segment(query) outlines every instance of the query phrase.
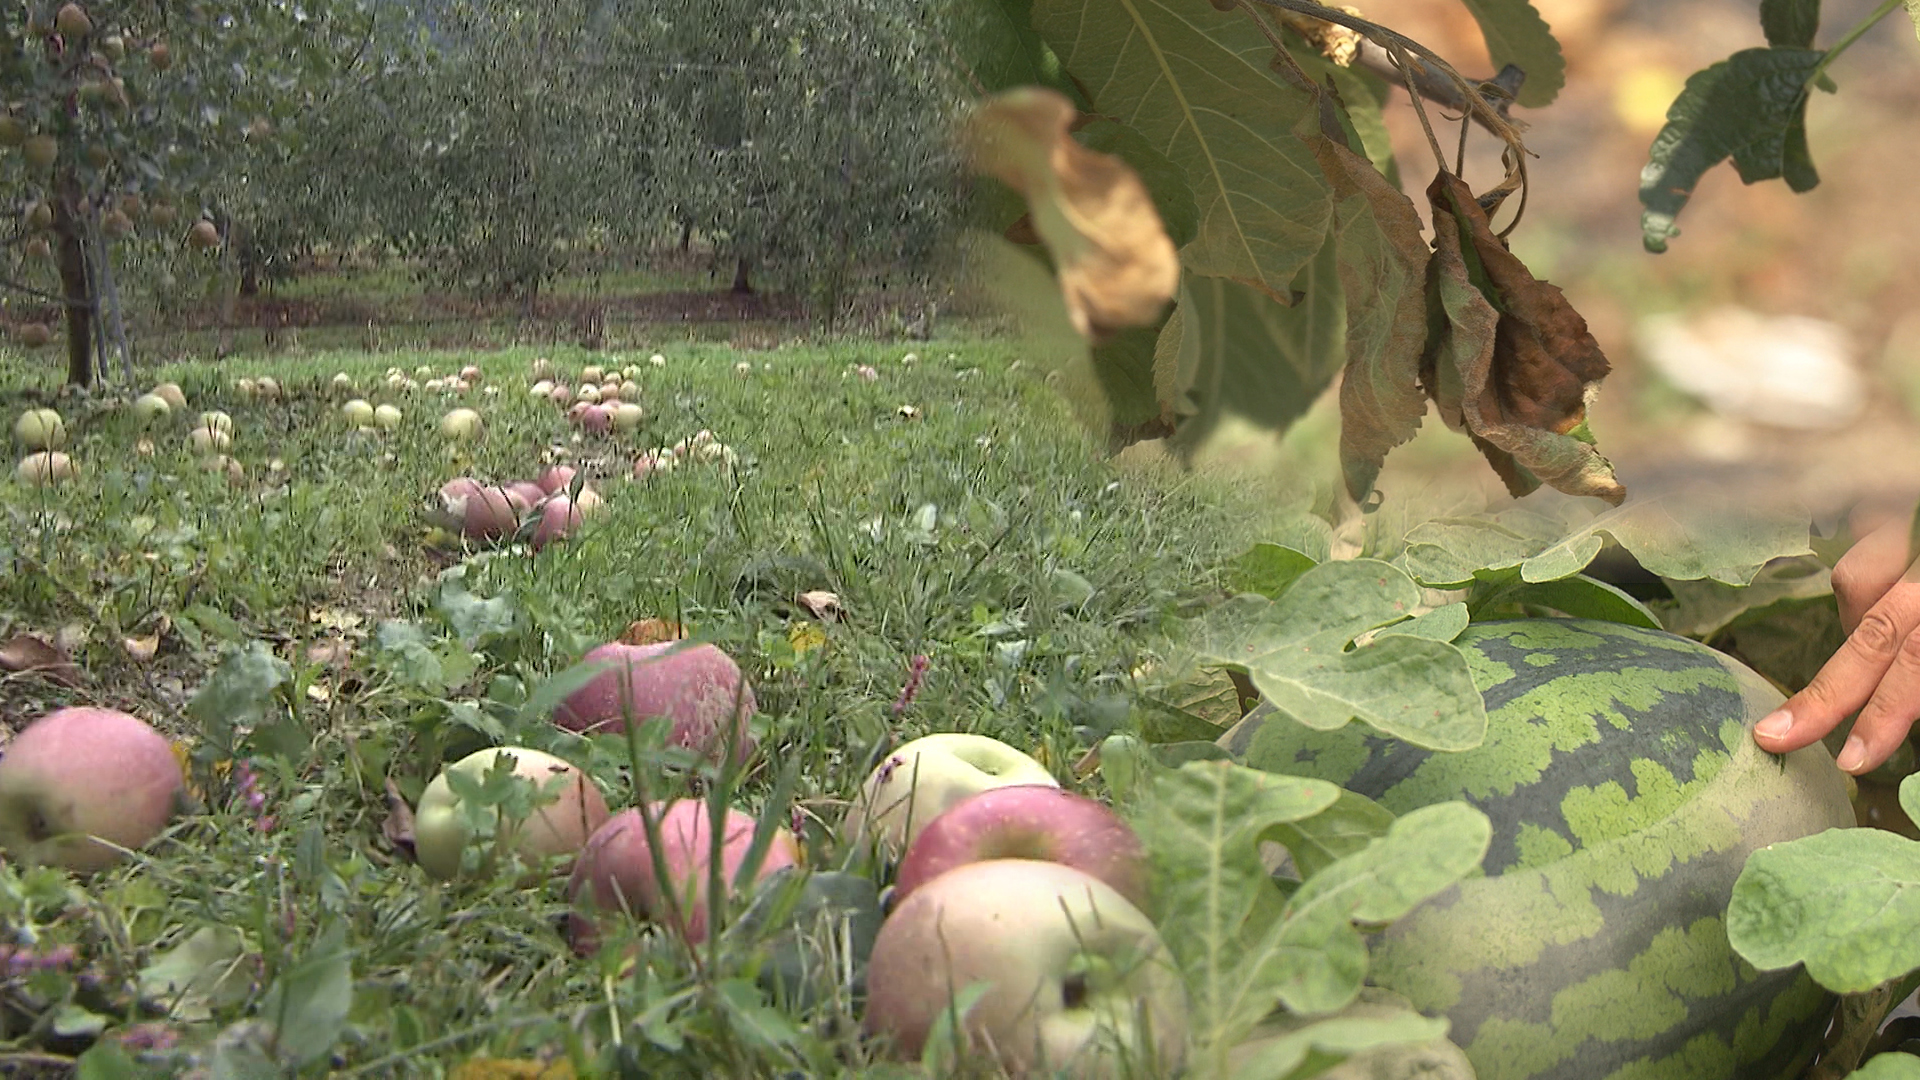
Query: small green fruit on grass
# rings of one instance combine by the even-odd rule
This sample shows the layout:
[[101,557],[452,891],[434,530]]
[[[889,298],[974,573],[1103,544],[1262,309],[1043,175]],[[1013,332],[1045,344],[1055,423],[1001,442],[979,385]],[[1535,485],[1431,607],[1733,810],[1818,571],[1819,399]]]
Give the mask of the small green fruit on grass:
[[342,407],[342,414],[349,423],[357,427],[368,427],[374,423],[376,410],[371,404],[363,399],[355,398],[345,403]]
[[439,427],[441,434],[450,439],[460,441],[470,441],[479,438],[485,430],[480,414],[470,408],[457,408],[446,413],[441,419]]
[[[494,849],[482,863],[489,866],[496,854],[510,850],[532,865],[573,856],[611,816],[603,795],[587,776],[569,762],[538,750],[512,746],[490,748],[468,755],[445,770],[428,785],[415,811],[414,842],[416,861],[431,877],[447,881],[461,874],[465,850],[475,839],[466,817],[467,811],[447,776],[455,773],[480,784],[502,759],[511,759],[512,775],[534,785],[533,808],[523,822],[505,824],[505,835],[497,836]],[[500,828],[501,818],[497,805],[482,811]]]
[[18,463],[15,476],[23,483],[37,487],[53,486],[76,479],[78,474],[77,466],[68,455],[60,451],[47,450],[29,454]]
[[899,860],[930,822],[971,795],[996,787],[1039,784],[1059,788],[1059,783],[1045,767],[1024,752],[991,737],[964,733],[938,733],[914,740],[894,751],[873,770],[849,809],[843,831],[848,842],[857,847],[876,841],[887,860]]
[[393,430],[399,427],[403,418],[400,409],[390,404],[383,404],[375,408],[373,415],[373,419],[376,425],[384,429]]
[[155,386],[150,392],[166,401],[170,408],[175,411],[184,411],[187,407],[187,401],[181,388],[177,383],[167,382]]
[[136,398],[132,404],[132,410],[137,419],[144,425],[150,425],[157,421],[163,420],[171,414],[171,407],[165,399],[155,394],[149,393]]
[[0,849],[23,862],[57,865],[83,874],[104,868],[121,859],[120,849],[138,849],[158,836],[172,817],[185,785],[180,765],[168,740],[139,718],[115,710],[77,707],[57,710],[28,725],[8,743],[0,760]]
[[40,408],[24,411],[14,425],[13,432],[15,439],[30,450],[57,450],[66,444],[66,431],[61,416],[53,409]]

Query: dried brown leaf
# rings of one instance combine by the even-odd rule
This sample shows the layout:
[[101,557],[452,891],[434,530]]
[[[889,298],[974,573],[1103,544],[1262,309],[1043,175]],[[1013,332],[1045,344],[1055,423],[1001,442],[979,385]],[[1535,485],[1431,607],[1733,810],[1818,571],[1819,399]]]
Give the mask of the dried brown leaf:
[[1486,215],[1463,180],[1442,171],[1428,188],[1436,234],[1428,278],[1429,308],[1445,324],[1432,327],[1422,371],[1424,385],[1450,426],[1466,430],[1514,496],[1526,495],[1544,482],[1568,494],[1598,497],[1617,506],[1626,496],[1608,461],[1597,452],[1586,429],[1586,407],[1610,367],[1582,318],[1557,287],[1537,279],[1491,230]]
[[16,673],[31,673],[63,686],[75,689],[83,684],[83,674],[62,650],[38,636],[23,633],[16,635],[0,646],[0,670]]
[[1005,183],[1028,201],[1032,228],[1052,255],[1070,320],[1081,336],[1096,341],[1112,330],[1156,324],[1178,286],[1181,263],[1143,181],[1121,158],[1087,149],[1069,135],[1078,114],[1069,100],[1055,91],[1029,85],[997,94],[976,112],[966,131],[974,168]]
[[150,635],[125,637],[122,642],[123,649],[132,660],[142,663],[152,660],[157,653],[161,640],[159,632]]
[[687,636],[685,628],[673,622],[656,618],[647,618],[631,622],[620,638],[620,642],[635,646],[680,640]]
[[412,809],[394,781],[389,777],[385,783],[385,790],[388,813],[381,826],[383,834],[405,858],[411,861],[415,859],[414,815]]
[[810,590],[799,593],[796,597],[796,601],[818,620],[829,621],[839,618],[843,612],[839,598],[836,593],[826,590]]

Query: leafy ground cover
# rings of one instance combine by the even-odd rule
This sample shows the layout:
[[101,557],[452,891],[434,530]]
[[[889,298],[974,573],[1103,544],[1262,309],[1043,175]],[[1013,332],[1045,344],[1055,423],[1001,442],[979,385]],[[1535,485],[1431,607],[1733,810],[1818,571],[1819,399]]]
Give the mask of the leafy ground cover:
[[[619,948],[577,960],[556,929],[566,910],[559,886],[521,887],[507,877],[434,886],[405,857],[404,813],[443,761],[492,742],[556,748],[585,763],[617,807],[678,782],[635,770],[623,739],[581,744],[546,721],[556,687],[587,648],[648,617],[675,620],[738,656],[757,682],[763,757],[729,782],[756,812],[788,784],[795,820],[815,859],[836,858],[828,833],[880,742],[940,729],[987,733],[1029,750],[1063,776],[1087,745],[1130,723],[1128,685],[1182,609],[1216,589],[1214,568],[1268,528],[1280,511],[1259,492],[1203,478],[1112,471],[1051,388],[1003,343],[966,339],[904,347],[843,343],[742,354],[721,346],[668,346],[656,368],[645,354],[551,353],[563,371],[598,362],[641,364],[645,423],[629,436],[579,439],[557,407],[527,395],[530,349],[486,354],[323,354],[288,360],[172,363],[154,374],[180,383],[190,408],[229,411],[244,482],[198,469],[182,416],[148,431],[106,398],[62,398],[83,480],[62,489],[0,488],[1,642],[32,635],[67,652],[71,668],[0,676],[1,734],[60,703],[92,703],[135,710],[181,740],[203,805],[140,858],[81,886],[50,870],[0,869],[0,919],[33,929],[38,955],[59,958],[0,994],[1,1064],[21,1075],[59,1075],[98,1036],[229,1064],[263,1043],[335,1076],[438,1075],[473,1058],[588,1061],[613,1053],[636,1075],[829,1075],[865,1067],[840,1001],[801,1015],[776,1011],[752,991],[747,945],[695,955],[662,936],[645,939],[637,969],[622,970]],[[577,537],[543,550],[468,551],[429,534],[424,500],[453,475],[527,479],[552,462],[579,464],[608,502]],[[487,421],[480,443],[450,445],[436,430],[449,396],[386,387],[388,365],[445,374],[472,362],[486,375],[466,399]],[[627,481],[636,452],[707,429],[738,451],[737,468],[693,466]],[[397,404],[404,420],[390,435],[355,434],[340,417],[334,373],[345,371],[369,400]],[[798,589],[833,590],[844,614],[823,621],[792,602]],[[244,399],[233,380],[270,373],[286,387],[281,401]],[[31,373],[9,360],[0,380],[20,387]]]

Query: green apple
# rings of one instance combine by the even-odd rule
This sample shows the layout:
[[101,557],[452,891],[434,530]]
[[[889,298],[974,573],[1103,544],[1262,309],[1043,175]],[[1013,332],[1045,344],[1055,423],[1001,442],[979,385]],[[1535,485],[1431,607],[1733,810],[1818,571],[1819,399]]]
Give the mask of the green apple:
[[986,986],[961,1022],[971,1051],[1013,1075],[1064,1075],[1080,1078],[1178,1074],[1187,1041],[1187,1001],[1181,977],[1150,918],[1105,883],[1073,867],[1041,860],[995,859],[957,866],[919,888],[888,915],[874,944],[867,971],[866,1031],[889,1040],[896,1055],[918,1060],[939,1020],[953,1009],[954,995],[969,987]]
[[30,450],[57,450],[64,446],[66,441],[66,430],[62,419],[56,410],[44,408],[28,409],[20,415],[13,429],[15,439]]
[[21,459],[16,468],[16,476],[19,481],[30,486],[39,487],[51,486],[76,479],[78,475],[77,467],[69,455],[60,451],[47,450],[31,453]]
[[342,413],[349,423],[356,427],[370,427],[375,421],[375,408],[364,399],[354,398],[345,403],[342,407]]
[[231,448],[232,440],[227,431],[214,427],[198,426],[189,431],[189,442],[194,452],[203,455],[223,452]]
[[877,841],[885,859],[898,860],[928,822],[970,795],[995,787],[1022,784],[1060,785],[1050,772],[1032,757],[1005,743],[985,736],[962,733],[939,733],[911,741],[890,754],[870,774],[848,812],[845,830],[850,843],[858,847]]
[[481,416],[475,410],[467,408],[458,408],[445,413],[440,422],[439,429],[443,436],[453,440],[466,441],[476,439],[482,435],[484,428]]
[[403,418],[401,411],[396,407],[390,404],[383,404],[375,408],[373,415],[374,422],[383,429],[392,430],[399,428]]
[[8,743],[0,760],[0,849],[23,861],[61,866],[84,874],[118,862],[122,849],[138,849],[159,835],[174,813],[185,786],[181,767],[169,740],[139,718],[111,709],[75,707],[55,711],[30,724]]
[[[448,773],[458,773],[479,783],[503,756],[511,758],[513,774],[534,784],[543,795],[535,797],[537,805],[526,820],[505,830],[506,835],[497,837],[496,851],[510,849],[535,866],[551,858],[571,859],[611,813],[598,788],[579,769],[554,755],[523,747],[496,747],[474,752],[444,770],[427,786],[415,810],[414,839],[416,861],[434,879],[451,880],[462,872],[463,854],[473,838],[462,804],[448,780]],[[498,823],[497,807],[485,811]]]
[[150,425],[169,416],[171,408],[166,399],[150,392],[137,398],[132,402],[132,409],[137,419],[144,425]]
[[187,407],[187,402],[182,389],[177,383],[165,382],[154,387],[149,393],[164,399],[172,411],[184,411]]
[[231,436],[233,432],[233,420],[225,411],[213,410],[201,412],[196,426],[221,431]]

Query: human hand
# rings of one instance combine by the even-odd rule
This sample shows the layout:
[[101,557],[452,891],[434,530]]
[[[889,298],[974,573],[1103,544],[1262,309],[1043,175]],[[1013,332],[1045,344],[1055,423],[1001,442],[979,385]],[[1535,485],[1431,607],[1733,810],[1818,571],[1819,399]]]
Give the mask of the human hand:
[[1832,583],[1846,640],[1806,687],[1756,725],[1753,736],[1763,749],[1782,754],[1816,742],[1858,709],[1858,718],[1835,762],[1843,771],[1858,775],[1877,767],[1896,751],[1920,713],[1920,567],[1909,550],[1912,514],[1890,520],[1869,531],[1834,565]]

